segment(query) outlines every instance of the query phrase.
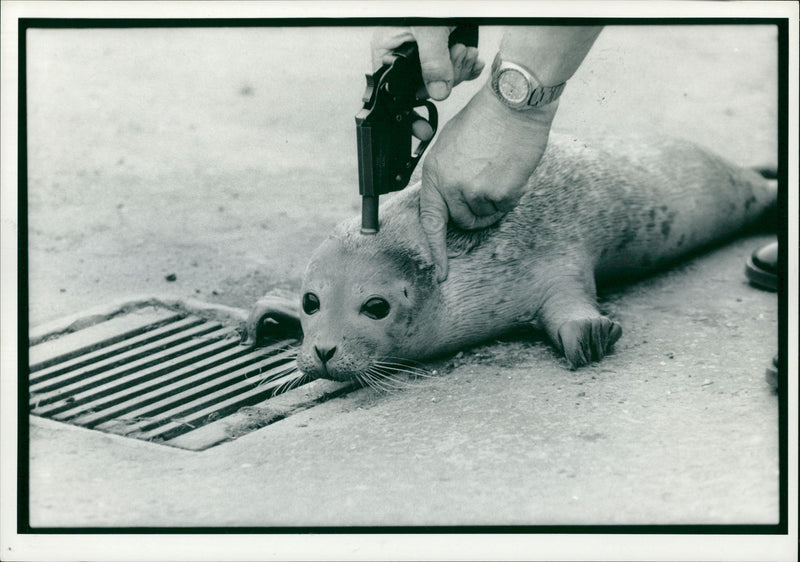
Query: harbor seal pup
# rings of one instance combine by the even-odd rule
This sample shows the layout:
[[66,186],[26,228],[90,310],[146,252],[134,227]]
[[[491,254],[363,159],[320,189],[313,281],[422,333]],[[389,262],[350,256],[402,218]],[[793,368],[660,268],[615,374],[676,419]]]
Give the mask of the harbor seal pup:
[[298,367],[308,375],[338,380],[369,379],[400,365],[446,354],[490,339],[519,326],[531,325],[543,329],[573,369],[603,358],[622,334],[621,325],[599,313],[596,303],[596,283],[638,277],[727,238],[760,219],[776,203],[777,187],[755,171],[736,166],[696,145],[678,140],[606,139],[596,145],[554,134],[517,207],[491,228],[468,232],[450,226],[447,238],[450,271],[447,279],[439,285],[427,241],[418,219],[419,184],[399,193],[381,206],[381,231],[375,236],[361,235],[357,218],[339,225],[313,254],[304,276],[300,304],[272,298],[261,299],[251,315],[248,330],[253,337],[266,320],[301,328],[304,339],[298,355]]

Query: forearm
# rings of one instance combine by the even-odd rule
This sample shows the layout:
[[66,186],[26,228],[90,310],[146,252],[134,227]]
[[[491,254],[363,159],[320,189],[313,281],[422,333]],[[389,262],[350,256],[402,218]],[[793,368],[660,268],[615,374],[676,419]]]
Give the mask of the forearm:
[[525,67],[535,75],[544,85],[553,86],[568,80],[578,68],[601,31],[603,27],[549,26],[515,27],[508,28],[502,39],[499,51],[504,60],[512,61]]
[[[490,79],[458,114],[445,125],[423,164],[422,183],[420,194],[420,222],[428,239],[440,282],[447,278],[447,250],[446,237],[448,220],[465,229],[484,228],[495,223],[517,204],[545,151],[552,122],[558,107],[557,89],[542,106],[537,104],[541,97],[532,103],[532,88],[556,86],[568,80],[581,64],[602,28],[598,27],[513,27],[503,37],[499,51],[502,60],[526,67],[533,78],[526,77],[524,72],[509,75],[505,90]],[[540,84],[526,83],[536,79]]]

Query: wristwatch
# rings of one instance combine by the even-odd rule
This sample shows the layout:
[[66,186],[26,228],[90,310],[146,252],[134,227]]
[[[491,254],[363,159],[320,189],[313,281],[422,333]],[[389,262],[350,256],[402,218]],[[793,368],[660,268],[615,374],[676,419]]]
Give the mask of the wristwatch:
[[498,52],[492,65],[491,82],[491,87],[497,97],[508,107],[518,110],[524,110],[543,106],[557,100],[565,87],[566,81],[554,86],[545,86],[526,68],[518,64],[503,60]]

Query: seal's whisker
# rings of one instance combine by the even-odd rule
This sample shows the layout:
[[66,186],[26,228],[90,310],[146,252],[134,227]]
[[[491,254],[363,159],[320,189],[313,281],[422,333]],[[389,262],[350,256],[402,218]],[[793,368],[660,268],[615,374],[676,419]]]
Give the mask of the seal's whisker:
[[385,384],[394,390],[404,390],[412,386],[407,382],[383,375],[381,379]]
[[375,365],[374,371],[382,377],[383,379],[392,381],[400,384],[403,383],[407,383],[407,381],[396,376],[395,376],[399,371],[395,368],[391,368],[380,365]]
[[390,385],[387,384],[384,378],[380,373],[370,370],[369,369],[367,374],[372,383],[372,387],[383,392],[389,393],[395,389]]
[[272,354],[276,355],[286,353],[286,357],[291,360],[293,360],[297,358],[299,354],[299,348],[295,346],[291,345],[285,345],[278,348],[272,350]]
[[361,373],[354,373],[353,375],[356,380],[360,385],[362,387],[369,386],[367,382],[364,378]]
[[431,371],[424,363],[420,363],[416,361],[409,361],[396,357],[382,357],[380,362],[384,365],[395,367],[399,367],[427,373]]
[[367,371],[361,372],[360,376],[367,386],[374,390],[378,392],[382,392],[386,391],[378,385],[377,378],[371,373]]
[[301,376],[295,378],[290,381],[287,387],[284,392],[288,392],[310,381],[311,377],[302,372]]
[[291,381],[285,380],[278,385],[278,386],[273,389],[273,396],[284,393],[284,387]]
[[419,361],[414,360],[406,357],[394,356],[384,356],[384,359],[391,360],[398,362],[405,365],[412,366],[420,366],[421,368],[425,368],[425,364]]
[[377,367],[373,370],[373,374],[377,375],[384,384],[394,389],[403,389],[411,386],[409,382],[395,377],[393,373],[380,368],[381,367]]
[[366,371],[362,373],[362,374],[369,387],[378,392],[388,392],[387,389],[380,385],[377,378],[372,374]]
[[379,386],[384,392],[390,393],[401,388],[395,384],[392,384],[391,380],[386,377],[383,373],[371,366],[367,371],[375,384]]
[[372,379],[371,374],[364,370],[357,373],[356,376],[363,384],[370,387],[374,389],[372,383]]
[[301,373],[299,376],[285,380],[278,385],[273,391],[273,396],[287,392],[309,380],[309,376],[301,372],[297,367],[291,367],[282,372],[277,376],[282,377],[287,377],[297,372]]
[[386,369],[387,372],[396,373],[404,373],[415,376],[427,378],[435,376],[430,371],[400,363],[396,363],[384,361],[376,361],[375,364],[380,367]]
[[377,361],[376,363],[384,367],[412,372],[421,372],[425,373],[429,371],[424,369],[401,363],[397,363],[385,361]]
[[[259,382],[257,386],[261,386],[275,380],[275,379],[289,375],[300,370],[294,365],[293,365],[273,376],[269,377],[262,378]],[[278,388],[284,384],[283,382]]]
[[436,376],[434,374],[413,370],[403,369],[403,368],[392,367],[390,373],[393,374],[403,374],[413,378],[432,378]]
[[[285,355],[288,362],[285,366],[285,369],[273,377],[265,378],[261,380],[257,385],[260,386],[273,380],[279,377],[283,377],[291,374],[294,372],[299,371],[296,361],[299,354],[299,349],[287,345],[280,348],[276,353],[282,353],[287,351],[291,351]],[[295,382],[295,380],[300,380],[305,377],[300,377],[297,379],[291,379],[280,384],[273,392],[273,394],[277,394],[291,390],[291,388],[285,389],[283,387],[288,384]]]
[[427,366],[423,363],[398,357],[389,356],[385,356],[381,358],[380,362],[384,364],[390,365],[401,366],[409,368],[418,369],[427,371],[428,370]]

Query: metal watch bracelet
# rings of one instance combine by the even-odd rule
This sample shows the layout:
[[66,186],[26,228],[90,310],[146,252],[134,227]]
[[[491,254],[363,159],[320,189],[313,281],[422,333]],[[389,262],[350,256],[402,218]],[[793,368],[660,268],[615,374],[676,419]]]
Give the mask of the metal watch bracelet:
[[532,72],[523,66],[509,61],[504,61],[498,52],[492,65],[491,82],[492,89],[499,100],[509,107],[519,110],[524,110],[543,106],[553,102],[559,97],[565,88],[566,81],[554,86],[543,86]]

